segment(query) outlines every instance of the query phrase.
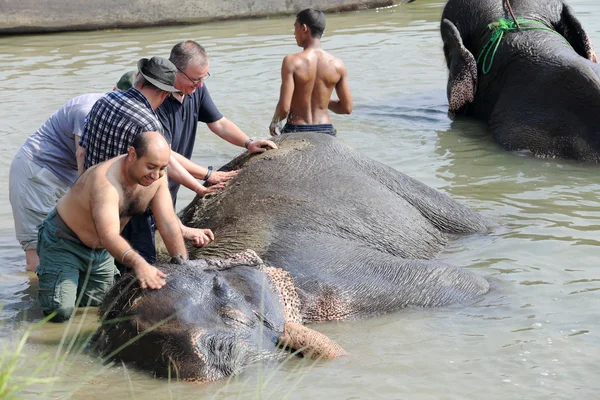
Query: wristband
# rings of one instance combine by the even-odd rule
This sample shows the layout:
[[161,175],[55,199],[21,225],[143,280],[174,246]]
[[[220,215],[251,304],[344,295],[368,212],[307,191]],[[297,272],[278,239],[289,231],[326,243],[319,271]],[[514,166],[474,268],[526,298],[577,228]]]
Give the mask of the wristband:
[[121,261],[121,264],[124,264],[124,260],[127,254],[130,252],[135,251],[131,248],[127,250],[123,253]]
[[208,170],[206,175],[205,176],[203,180],[206,181],[208,180],[212,173],[213,169],[213,167],[212,166],[208,166]]
[[249,145],[249,144],[254,141],[254,138],[250,138],[244,143],[244,146],[247,150]]

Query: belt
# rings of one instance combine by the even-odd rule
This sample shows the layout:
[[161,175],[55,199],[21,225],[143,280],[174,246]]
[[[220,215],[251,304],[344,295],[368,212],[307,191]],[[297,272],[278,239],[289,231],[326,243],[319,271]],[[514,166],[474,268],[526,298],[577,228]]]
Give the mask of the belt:
[[51,222],[56,225],[57,228],[54,234],[58,237],[81,244],[85,246],[77,236],[71,229],[64,221],[55,208],[53,214],[50,218]]

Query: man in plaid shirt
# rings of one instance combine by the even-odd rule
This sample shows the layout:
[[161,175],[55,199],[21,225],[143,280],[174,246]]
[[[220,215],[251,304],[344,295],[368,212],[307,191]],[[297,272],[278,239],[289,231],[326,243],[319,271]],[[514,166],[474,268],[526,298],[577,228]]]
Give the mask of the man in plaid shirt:
[[[85,158],[84,168],[88,168],[99,163],[125,153],[137,135],[143,132],[153,131],[163,133],[163,128],[154,111],[171,92],[179,92],[173,86],[178,69],[168,60],[160,57],[153,57],[149,59],[141,59],[138,63],[139,76],[134,87],[125,92],[111,92],[98,100],[88,115],[85,127],[79,143],[85,153],[77,155]],[[150,210],[142,215],[132,217],[123,230],[121,235],[130,242],[133,248],[152,265],[156,260],[156,251],[154,243],[155,222]],[[187,172],[172,155],[169,161],[169,176],[191,189],[201,196],[221,188],[224,184],[219,184],[206,188]],[[209,243],[213,238],[212,231],[189,228],[181,225],[184,238],[200,246]],[[122,271],[125,266],[117,264]]]

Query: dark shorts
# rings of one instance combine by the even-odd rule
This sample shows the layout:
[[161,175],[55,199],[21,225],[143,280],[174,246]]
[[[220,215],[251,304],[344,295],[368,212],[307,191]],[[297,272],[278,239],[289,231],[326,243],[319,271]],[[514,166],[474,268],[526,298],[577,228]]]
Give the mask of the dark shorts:
[[291,124],[287,123],[282,129],[281,133],[291,133],[314,132],[318,132],[333,135],[331,136],[336,136],[338,131],[334,128],[332,124]]
[[60,322],[68,320],[77,306],[97,306],[113,283],[116,272],[113,259],[106,249],[93,249],[88,247],[80,241],[74,232],[67,226],[54,208],[43,221],[38,233],[37,251],[40,259],[40,263],[36,270],[39,280],[39,291],[38,296],[42,310],[45,315],[56,313],[51,321]]

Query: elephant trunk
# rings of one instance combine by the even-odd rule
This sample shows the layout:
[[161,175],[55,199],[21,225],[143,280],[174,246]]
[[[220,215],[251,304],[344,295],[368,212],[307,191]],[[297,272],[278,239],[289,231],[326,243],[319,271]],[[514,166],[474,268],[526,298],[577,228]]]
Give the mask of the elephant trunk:
[[350,355],[342,347],[326,336],[316,331],[297,323],[289,321],[285,323],[283,334],[279,338],[278,345],[296,350],[304,355],[309,356],[313,359],[334,359],[343,356]]

